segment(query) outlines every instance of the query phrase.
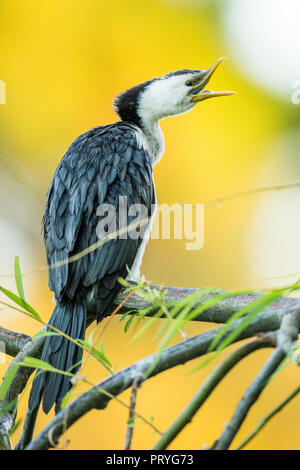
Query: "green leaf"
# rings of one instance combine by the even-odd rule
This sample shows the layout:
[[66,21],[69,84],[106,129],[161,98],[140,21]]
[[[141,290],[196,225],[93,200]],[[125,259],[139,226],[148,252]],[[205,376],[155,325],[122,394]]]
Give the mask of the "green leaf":
[[12,436],[19,427],[20,426],[22,422],[22,418],[19,418],[14,424],[12,428],[9,432],[10,437],[12,437]]
[[93,337],[98,325],[91,331],[91,332],[88,338],[87,344],[88,343],[89,345],[93,345]]
[[124,279],[120,277],[119,276],[118,281],[123,287],[127,287],[131,285]]
[[135,332],[138,328],[138,327],[143,320],[144,320],[143,317],[142,317],[138,315],[134,316],[133,317],[133,318],[137,318],[136,319],[133,330]]
[[60,336],[60,334],[55,332],[47,331],[40,331],[36,333],[33,337],[34,338],[40,337],[55,336]]
[[0,417],[5,415],[7,413],[12,411],[16,406],[18,402],[18,400],[16,399],[13,400],[7,403],[6,402],[4,406],[3,402],[1,405],[0,412]]
[[24,300],[9,290],[4,288],[0,286],[0,290],[9,298],[18,305],[25,309],[26,311],[30,313],[30,315],[39,321],[42,322],[42,320],[40,316],[33,307],[32,307]]
[[126,311],[125,311],[120,318],[119,321],[120,322],[124,321],[124,320],[129,314],[134,313],[132,312],[138,313],[138,310],[134,309]]
[[73,388],[71,388],[65,395],[62,400],[61,405],[60,405],[62,409],[66,407],[70,400],[72,396],[73,392]]
[[[81,367],[83,360],[81,360],[71,366],[71,367],[66,371],[74,373],[73,372],[74,370],[80,367]],[[94,356],[93,358],[87,358],[86,361],[91,360],[95,360]]]
[[25,297],[23,285],[22,276],[21,272],[20,265],[19,257],[17,256],[15,257],[14,268],[16,285],[20,298],[24,301],[25,301]]
[[[132,340],[131,339],[130,345],[137,341],[141,336],[145,334],[146,330],[148,330],[155,321],[159,318],[164,315],[164,314],[163,310],[159,309],[158,310],[149,320],[148,318],[148,320],[136,334]],[[141,315],[142,318],[145,315]],[[139,314],[140,316],[140,311]]]
[[0,401],[4,400],[6,393],[20,366],[21,365],[15,364],[14,364],[9,367],[0,387]]
[[83,346],[85,350],[92,353],[96,358],[110,367],[112,365],[105,355],[90,344],[87,342],[81,339],[78,339],[77,342],[78,344]]
[[131,316],[126,323],[124,329],[125,334],[128,330],[134,318],[134,316]]
[[67,372],[56,368],[52,366],[48,363],[39,359],[31,357],[25,357],[22,362],[21,365],[37,368],[37,369],[45,371],[58,373],[63,375],[72,376],[73,374]]
[[217,351],[219,352],[211,352],[209,357],[205,358],[201,363],[187,373],[187,375],[189,375],[199,371],[200,370],[205,367],[214,360],[220,355],[222,351]]
[[129,428],[133,428],[134,427],[138,424],[139,424],[137,420],[136,421],[134,417],[130,417],[127,421],[127,424]]

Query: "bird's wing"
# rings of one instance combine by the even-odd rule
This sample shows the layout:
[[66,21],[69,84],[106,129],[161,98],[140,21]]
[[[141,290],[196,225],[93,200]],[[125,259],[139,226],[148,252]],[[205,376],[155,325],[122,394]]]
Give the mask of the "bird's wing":
[[[155,194],[152,177],[152,167],[149,152],[138,144],[134,129],[128,125],[118,123],[114,125],[96,128],[77,138],[70,147],[57,168],[48,192],[44,220],[44,232],[49,272],[49,286],[54,292],[57,300],[65,296],[71,299],[80,292],[97,284],[101,307],[105,309],[111,302],[119,287],[118,277],[127,275],[126,266],[131,267],[141,242],[141,237],[118,236],[102,244],[104,238],[97,235],[97,225],[107,219],[107,213],[97,216],[97,208],[102,204],[111,204],[116,210],[116,230],[123,226],[119,219],[120,208],[119,196],[126,197],[128,208],[134,204],[142,204],[149,217],[151,214],[152,204],[155,204]],[[132,216],[127,218],[129,225],[137,216]]]

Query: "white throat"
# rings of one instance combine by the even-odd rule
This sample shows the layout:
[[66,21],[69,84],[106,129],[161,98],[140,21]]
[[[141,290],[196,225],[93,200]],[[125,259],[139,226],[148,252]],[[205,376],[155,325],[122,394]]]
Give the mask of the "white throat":
[[142,133],[144,138],[146,138],[148,150],[150,155],[153,167],[160,160],[164,152],[165,144],[164,136],[159,124],[158,120],[151,122],[143,118],[142,123]]

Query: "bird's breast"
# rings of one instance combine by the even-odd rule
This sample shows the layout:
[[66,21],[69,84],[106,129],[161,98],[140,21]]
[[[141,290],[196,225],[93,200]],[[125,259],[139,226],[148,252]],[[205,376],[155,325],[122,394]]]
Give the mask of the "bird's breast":
[[160,127],[157,122],[156,125],[150,126],[146,126],[142,129],[136,126],[136,138],[138,146],[149,152],[153,166],[160,160],[163,154],[165,145],[164,137]]

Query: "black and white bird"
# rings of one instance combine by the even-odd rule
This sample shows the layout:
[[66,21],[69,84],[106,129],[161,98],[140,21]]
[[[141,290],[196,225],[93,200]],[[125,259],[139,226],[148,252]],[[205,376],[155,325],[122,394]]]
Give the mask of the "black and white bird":
[[[121,287],[118,277],[126,278],[129,270],[137,277],[148,236],[132,237],[117,236],[93,249],[98,240],[97,226],[100,219],[98,209],[103,204],[112,205],[117,215],[120,210],[120,197],[127,197],[127,207],[138,204],[146,208],[149,216],[146,233],[150,233],[152,208],[156,201],[152,169],[162,156],[164,149],[164,137],[158,122],[163,118],[184,113],[190,110],[198,103],[209,98],[233,94],[229,91],[207,91],[205,86],[224,58],[220,58],[209,70],[181,70],[147,81],[120,94],[114,101],[114,108],[120,119],[117,123],[94,128],[75,139],[58,165],[48,191],[43,221],[44,237],[49,268],[49,287],[55,293],[56,306],[48,323],[73,338],[84,338],[86,327],[93,320],[101,321],[106,315]],[[43,410],[47,414],[54,404],[59,408],[62,399],[71,387],[69,377],[54,372],[42,372],[35,377],[29,400],[29,410],[37,409],[43,397]],[[76,372],[82,356],[82,349],[62,336],[47,336],[41,358],[56,368],[66,371],[73,367],[72,372]],[[87,308],[88,301],[96,304],[97,317],[88,319]],[[127,215],[127,225],[135,218]],[[116,229],[120,229],[118,216]]]

